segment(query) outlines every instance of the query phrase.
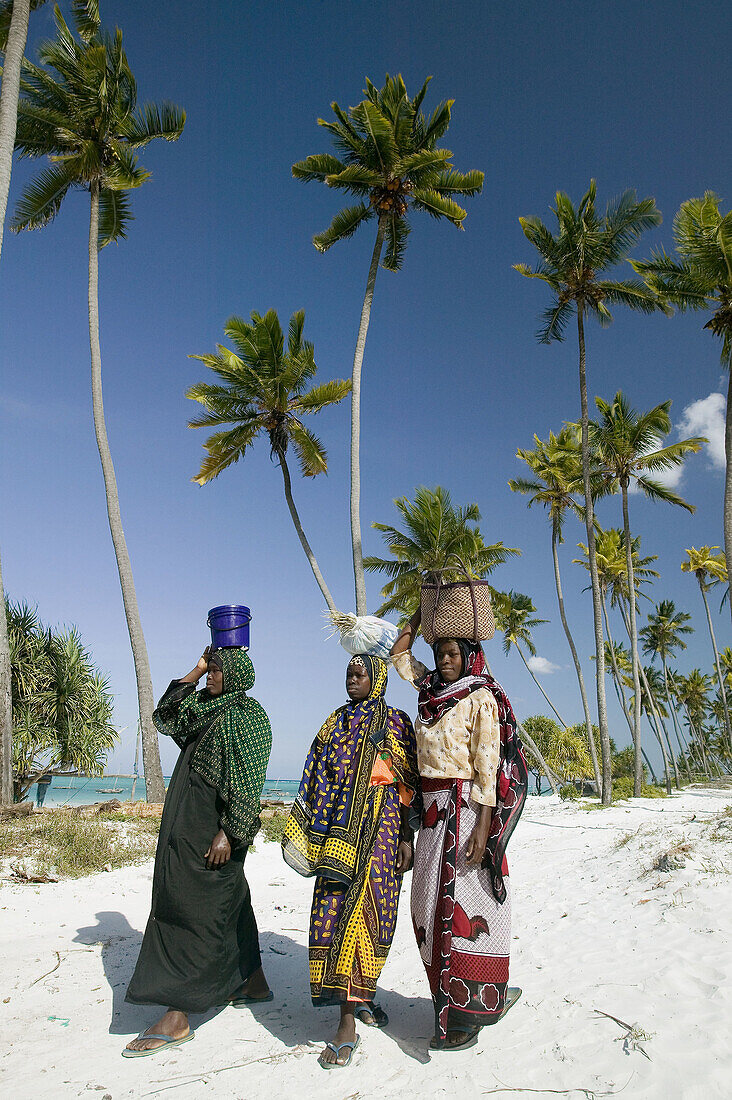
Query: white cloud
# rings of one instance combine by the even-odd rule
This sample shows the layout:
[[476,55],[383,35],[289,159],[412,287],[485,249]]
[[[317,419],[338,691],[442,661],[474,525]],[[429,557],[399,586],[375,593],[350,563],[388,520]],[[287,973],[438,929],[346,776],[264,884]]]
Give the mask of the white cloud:
[[[707,455],[710,465],[716,469],[724,469],[726,464],[724,439],[725,427],[726,399],[721,392],[712,392],[706,397],[693,402],[684,408],[673,434],[679,439],[700,436],[708,438],[708,443],[702,445],[702,453]],[[682,481],[685,470],[685,463],[670,469],[649,473],[649,477],[670,489],[677,489]],[[634,480],[629,485],[629,492],[635,493],[643,492]],[[666,444],[659,439],[649,449],[648,453]]]
[[678,430],[682,438],[693,436],[706,436],[709,442],[703,447],[713,467],[724,469],[726,464],[725,453],[725,423],[726,401],[724,395],[719,392],[712,392],[706,397],[698,400],[685,407],[678,425]]
[[548,675],[559,670],[561,666],[556,665],[544,657],[537,655],[529,658],[527,663],[531,671],[539,675]]

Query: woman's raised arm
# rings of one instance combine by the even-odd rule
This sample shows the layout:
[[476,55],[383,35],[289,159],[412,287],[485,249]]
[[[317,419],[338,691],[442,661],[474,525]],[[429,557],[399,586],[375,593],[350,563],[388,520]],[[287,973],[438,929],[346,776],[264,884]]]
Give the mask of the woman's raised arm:
[[390,651],[392,657],[396,656],[411,649],[416,638],[419,628],[421,620],[421,610],[418,609],[397,638]]

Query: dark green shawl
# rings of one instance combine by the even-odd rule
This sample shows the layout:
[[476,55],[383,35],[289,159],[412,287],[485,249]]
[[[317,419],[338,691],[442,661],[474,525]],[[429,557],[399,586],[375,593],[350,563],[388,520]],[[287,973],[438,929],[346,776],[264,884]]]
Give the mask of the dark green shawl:
[[192,738],[201,738],[191,757],[190,766],[216,789],[224,805],[220,818],[222,827],[235,838],[244,843],[249,844],[260,827],[260,803],[272,742],[271,726],[264,710],[258,702],[246,694],[255,682],[254,668],[248,655],[243,649],[225,648],[215,652],[223,668],[223,693],[212,697],[206,689],[189,694],[176,708],[159,707],[153,717],[157,730],[171,736],[182,746]]

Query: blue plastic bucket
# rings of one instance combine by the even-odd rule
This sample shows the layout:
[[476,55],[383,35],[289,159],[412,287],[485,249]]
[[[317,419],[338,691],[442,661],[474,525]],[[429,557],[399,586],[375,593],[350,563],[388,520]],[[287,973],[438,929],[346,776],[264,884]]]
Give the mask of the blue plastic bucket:
[[248,649],[250,642],[249,626],[251,619],[251,615],[249,607],[241,605],[222,605],[209,610],[207,624],[211,629],[212,648],[237,647]]

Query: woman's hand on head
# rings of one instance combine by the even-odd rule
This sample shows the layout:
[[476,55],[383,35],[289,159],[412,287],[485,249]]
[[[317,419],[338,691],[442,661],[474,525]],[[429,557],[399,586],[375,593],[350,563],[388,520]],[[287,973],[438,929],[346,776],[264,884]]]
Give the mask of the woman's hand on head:
[[213,869],[225,864],[230,860],[231,854],[231,844],[223,828],[215,836],[204,856],[207,869]]
[[203,674],[207,673],[211,649],[210,645],[205,647],[205,649],[197,664],[197,669]]

